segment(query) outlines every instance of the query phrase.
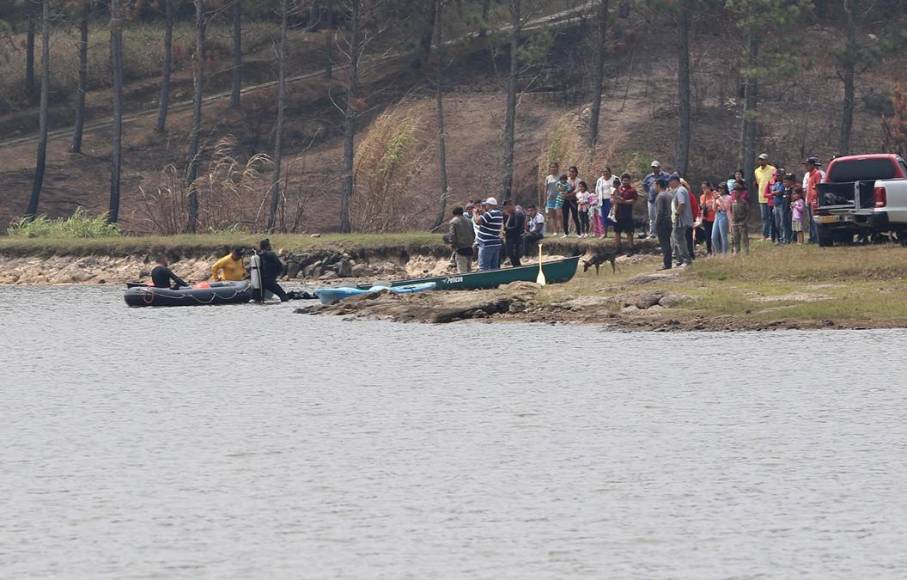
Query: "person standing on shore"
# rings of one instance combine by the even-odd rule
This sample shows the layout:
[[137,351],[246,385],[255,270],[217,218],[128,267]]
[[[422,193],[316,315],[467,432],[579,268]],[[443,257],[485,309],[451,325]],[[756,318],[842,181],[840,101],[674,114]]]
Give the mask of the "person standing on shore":
[[660,178],[655,181],[656,199],[655,197],[656,221],[656,231],[663,258],[663,265],[662,270],[668,270],[672,268],[673,259],[672,240],[673,227],[672,214],[672,210],[673,198],[672,194],[668,189],[668,183],[664,178]]
[[616,224],[615,228],[616,236],[616,242],[618,247],[622,246],[621,234],[626,234],[630,247],[634,247],[634,232],[635,228],[633,214],[633,208],[639,196],[636,190],[632,185],[632,176],[628,173],[624,173],[621,177],[621,185],[614,196]]
[[482,213],[477,210],[472,221],[479,227],[477,236],[479,271],[500,270],[504,215],[498,207],[497,198],[491,197],[484,202],[486,211]]
[[616,223],[610,219],[612,207],[612,199],[616,191],[620,186],[620,180],[614,176],[610,167],[605,167],[601,175],[596,182],[595,191],[600,203],[601,235],[602,238],[607,238],[608,226]]
[[464,209],[460,207],[453,208],[453,218],[449,221],[448,240],[455,254],[454,258],[458,273],[468,273],[472,271],[473,249],[475,238],[475,231],[471,222],[464,215]]
[[589,198],[595,195],[588,192],[588,187],[585,181],[579,181],[577,187],[577,202],[579,221],[578,237],[583,238],[587,238],[590,231],[590,218],[591,204],[592,200]]
[[748,194],[742,181],[736,181],[734,192],[731,197],[730,211],[729,215],[730,219],[732,236],[732,249],[734,255],[739,255],[742,248],[749,256],[750,246],[747,223],[749,216],[749,203]]
[[520,258],[522,253],[523,245],[523,234],[525,229],[526,217],[524,212],[510,200],[505,200],[502,206],[505,219],[504,229],[505,233],[505,244],[504,251],[505,255],[510,261],[512,267],[517,267],[521,266]]
[[804,244],[804,235],[803,222],[805,211],[805,203],[802,197],[802,187],[796,187],[791,198],[791,208],[792,232],[794,237],[791,243]]
[[822,174],[819,168],[821,164],[817,158],[813,156],[806,160],[807,173],[804,179],[806,183],[805,191],[806,213],[804,220],[809,221],[809,243],[816,243],[818,239],[817,225],[815,219],[816,211],[818,207],[818,185],[822,178]]
[[773,206],[775,226],[778,244],[788,244],[791,242],[790,221],[790,202],[795,180],[795,176],[791,174],[785,174],[783,170],[779,170],[779,174],[773,189],[774,204]]
[[714,251],[712,240],[716,211],[716,204],[718,196],[710,182],[706,181],[701,183],[700,209],[701,207],[701,222],[706,244],[708,254],[712,255]]
[[660,162],[654,159],[650,165],[652,171],[643,178],[643,189],[647,197],[648,211],[648,237],[654,240],[657,236],[655,225],[656,212],[655,201],[658,192],[655,187],[655,181],[662,178],[667,179],[668,176],[662,172]]
[[558,183],[560,179],[558,162],[549,164],[549,173],[545,179],[545,213],[547,217],[547,221],[552,224],[552,232],[557,235],[557,225],[560,221],[560,207],[558,204],[559,193],[558,188]]
[[729,190],[726,183],[720,183],[718,189],[718,193],[714,203],[715,213],[715,220],[712,231],[712,247],[714,255],[725,255],[730,251],[729,236],[729,218],[731,198]]
[[768,163],[768,155],[762,152],[757,159],[757,166],[754,172],[757,190],[757,200],[759,204],[761,212],[763,241],[770,240],[772,235],[774,217],[769,203],[770,187],[773,179],[777,172],[777,168]]
[[570,232],[569,227],[569,223],[571,216],[578,236],[581,232],[582,227],[579,219],[577,197],[578,185],[580,181],[578,174],[578,168],[572,165],[568,170],[567,183],[568,187],[562,194],[563,203],[561,212],[563,230],[562,237],[568,237]]
[[680,177],[676,174],[672,174],[669,180],[669,186],[673,194],[673,211],[674,215],[673,242],[677,252],[678,263],[682,267],[692,265],[693,260],[690,250],[692,243],[693,212],[688,189],[682,185]]

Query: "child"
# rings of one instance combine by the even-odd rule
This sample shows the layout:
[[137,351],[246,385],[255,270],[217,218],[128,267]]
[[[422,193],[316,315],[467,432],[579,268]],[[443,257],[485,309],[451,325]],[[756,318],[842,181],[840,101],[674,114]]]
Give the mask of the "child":
[[559,176],[559,163],[551,163],[549,166],[549,173],[545,179],[545,185],[546,199],[544,208],[548,223],[551,227],[554,234],[558,234],[557,229],[561,221],[557,204],[557,199],[559,196],[558,190]]
[[564,229],[560,237],[567,237],[568,229],[567,219],[565,217],[565,205],[567,197],[572,193],[572,187],[568,180],[568,176],[564,174],[560,176],[560,177],[556,185],[557,194],[556,203],[555,202],[557,214],[561,216]]
[[805,208],[805,204],[802,193],[803,193],[802,187],[797,186],[794,190],[791,200],[792,230],[796,238],[796,244],[804,244],[803,217]]
[[577,185],[577,200],[579,216],[579,226],[578,237],[583,238],[587,237],[590,230],[590,210],[593,194],[589,193],[586,181],[579,181]]
[[748,256],[750,252],[750,247],[747,223],[749,216],[749,211],[748,194],[742,181],[736,181],[734,191],[731,197],[730,214],[731,233],[733,254],[739,255],[742,248]]
[[639,196],[631,182],[631,175],[625,172],[621,177],[621,185],[614,195],[613,202],[616,209],[615,213],[616,223],[615,229],[617,246],[621,246],[621,234],[626,234],[630,247],[634,246],[634,228],[633,208]]

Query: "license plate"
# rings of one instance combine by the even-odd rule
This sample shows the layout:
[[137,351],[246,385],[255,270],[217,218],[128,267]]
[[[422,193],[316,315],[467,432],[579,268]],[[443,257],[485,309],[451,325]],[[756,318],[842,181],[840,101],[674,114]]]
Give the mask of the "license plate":
[[850,221],[853,219],[848,216],[837,216],[832,215],[828,216],[816,216],[815,221],[821,224],[831,224]]

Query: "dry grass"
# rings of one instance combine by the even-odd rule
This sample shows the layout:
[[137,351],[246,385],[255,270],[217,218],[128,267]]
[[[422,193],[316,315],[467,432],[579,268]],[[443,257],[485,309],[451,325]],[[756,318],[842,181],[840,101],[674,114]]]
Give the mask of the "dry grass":
[[418,178],[434,152],[429,125],[425,119],[428,115],[427,102],[416,104],[401,103],[382,114],[372,125],[357,146],[355,170],[356,192],[352,201],[352,215],[354,230],[366,232],[389,232],[410,230],[424,216],[432,213],[430,205],[432,198],[426,195],[418,183]]
[[[732,320],[756,326],[778,322],[800,321],[818,325],[828,321],[847,326],[907,326],[907,249],[893,245],[862,247],[819,248],[814,246],[777,247],[755,243],[753,254],[747,257],[698,259],[694,267],[662,280],[640,284],[637,277],[656,271],[661,261],[653,256],[636,263],[623,265],[615,276],[607,265],[601,276],[580,272],[570,284],[547,287],[542,294],[543,301],[548,304],[563,302],[579,297],[631,296],[652,292],[660,292],[688,296],[690,300],[674,308],[647,315],[679,320],[706,319]],[[620,311],[620,302],[594,307],[603,313]]]
[[[163,57],[163,24],[158,22],[146,23],[129,22],[124,33],[124,74],[127,81],[141,79],[158,75]],[[78,66],[79,30],[75,27],[53,29],[51,40],[51,95],[74,95],[78,86]],[[25,36],[21,34],[12,37],[8,46],[12,48],[0,60],[0,111],[14,110],[28,105],[28,96],[25,89]],[[106,22],[94,21],[90,23],[88,59],[88,74],[89,90],[110,87],[109,34]],[[177,69],[189,66],[194,44],[194,24],[180,21],[175,27],[173,41],[174,65]],[[249,21],[244,24],[244,41],[247,51],[253,51],[270,43],[274,34],[274,27],[267,23]],[[217,23],[208,26],[207,49],[211,55],[226,55],[229,51],[231,30],[227,24]],[[41,40],[39,33],[36,42],[36,55],[40,62]]]

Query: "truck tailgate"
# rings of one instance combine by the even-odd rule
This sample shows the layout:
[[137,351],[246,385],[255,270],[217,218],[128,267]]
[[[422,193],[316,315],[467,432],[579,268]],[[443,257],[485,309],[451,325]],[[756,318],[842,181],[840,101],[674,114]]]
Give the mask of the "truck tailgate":
[[869,209],[874,207],[873,190],[875,181],[861,181],[857,182],[823,183],[818,184],[818,202],[820,210],[851,209]]

